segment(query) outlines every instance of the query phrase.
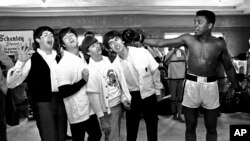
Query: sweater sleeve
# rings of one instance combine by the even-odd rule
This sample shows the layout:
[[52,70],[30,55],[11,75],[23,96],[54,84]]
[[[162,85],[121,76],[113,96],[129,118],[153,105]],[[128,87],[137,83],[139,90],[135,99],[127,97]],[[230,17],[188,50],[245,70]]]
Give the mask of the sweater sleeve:
[[98,117],[99,118],[105,115],[103,114],[105,113],[103,113],[101,105],[99,96],[101,95],[98,93],[90,93],[92,94],[88,93],[88,95],[89,99],[94,111]]
[[69,97],[70,96],[74,94],[82,88],[86,83],[87,82],[83,79],[81,79],[81,80],[73,84],[69,84],[60,86],[59,89],[60,94],[62,97],[63,98]]

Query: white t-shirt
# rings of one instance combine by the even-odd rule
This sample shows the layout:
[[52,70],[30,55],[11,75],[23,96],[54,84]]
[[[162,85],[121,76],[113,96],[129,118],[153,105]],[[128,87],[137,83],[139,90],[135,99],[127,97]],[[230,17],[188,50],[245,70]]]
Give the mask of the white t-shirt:
[[[89,119],[90,115],[94,114],[93,110],[90,104],[88,97],[86,93],[86,85],[84,85],[78,92],[73,95],[66,98],[64,98],[64,101],[67,114],[69,122],[72,124],[81,122],[85,121]],[[87,69],[87,64],[79,57],[73,54],[66,51],[64,51],[64,54],[58,65],[58,80],[59,86],[61,86],[75,83],[82,79],[82,72],[86,67]]]
[[130,92],[131,91],[139,91],[140,89],[139,81],[139,77],[137,76],[139,76],[138,72],[135,67],[133,61],[130,56],[129,54],[127,58],[128,59],[122,59],[120,58],[121,65],[125,76],[126,76],[125,78]]
[[[102,85],[106,85],[104,86],[108,88],[108,96],[109,106],[111,107],[115,106],[121,102],[121,97],[120,86],[117,74],[115,71],[115,70],[112,65],[108,59],[105,58],[101,61],[97,62],[91,61],[90,64],[91,67],[90,70],[89,80],[87,86],[87,91],[90,92],[95,92],[100,93],[101,91],[101,89],[98,84],[101,80],[98,79],[103,78],[105,81],[107,83]],[[91,71],[91,69],[95,69],[95,71]],[[96,77],[99,75],[101,75],[101,77]]]

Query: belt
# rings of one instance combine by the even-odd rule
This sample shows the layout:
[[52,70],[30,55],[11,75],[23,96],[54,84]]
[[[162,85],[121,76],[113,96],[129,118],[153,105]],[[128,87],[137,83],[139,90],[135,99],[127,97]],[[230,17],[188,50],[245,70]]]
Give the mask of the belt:
[[217,77],[216,76],[206,77],[196,76],[188,74],[186,74],[186,79],[193,81],[200,82],[213,82],[217,80]]

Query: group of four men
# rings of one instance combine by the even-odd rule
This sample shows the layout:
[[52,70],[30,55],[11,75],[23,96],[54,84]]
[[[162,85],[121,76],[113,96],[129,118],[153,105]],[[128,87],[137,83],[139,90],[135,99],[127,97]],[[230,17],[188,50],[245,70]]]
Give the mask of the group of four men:
[[[105,34],[103,40],[103,45],[108,49],[118,53],[112,64],[108,58],[102,55],[102,49],[100,44],[94,36],[88,36],[83,40],[82,45],[78,48],[78,40],[76,32],[72,27],[64,28],[59,31],[59,42],[62,49],[59,53],[53,49],[54,41],[54,31],[49,27],[43,26],[36,29],[33,36],[36,51],[23,47],[18,48],[18,60],[14,67],[9,70],[7,76],[7,84],[9,88],[13,88],[19,85],[26,80],[30,91],[34,110],[34,114],[42,141],[65,141],[67,125],[67,120],[69,121],[73,139],[72,141],[83,140],[86,131],[88,134],[88,140],[93,141],[101,140],[101,128],[104,132],[105,136],[105,140],[111,140],[118,141],[120,132],[121,108],[122,102],[126,110],[127,141],[136,141],[141,114],[145,120],[147,129],[147,137],[149,141],[157,141],[158,120],[157,113],[157,101],[161,100],[161,90],[163,87],[160,81],[160,73],[158,69],[159,65],[148,51],[142,48],[137,48],[124,45],[120,32],[114,30]],[[219,104],[219,98],[217,85],[214,77],[218,64],[222,63],[224,66],[229,79],[236,90],[240,90],[239,84],[235,75],[235,71],[233,67],[224,41],[219,40],[211,35],[211,31],[214,25],[215,19],[214,12],[203,10],[197,12],[195,19],[195,35],[184,34],[174,39],[145,39],[141,35],[139,41],[152,46],[161,47],[172,46],[176,45],[181,46],[185,46],[189,52],[187,63],[188,68],[183,102],[186,125],[186,140],[191,141],[196,140],[195,130],[197,125],[198,107],[202,106],[205,109],[204,116],[207,133],[206,139],[209,141],[217,140],[217,115]],[[85,55],[90,56],[88,65],[84,57]]]

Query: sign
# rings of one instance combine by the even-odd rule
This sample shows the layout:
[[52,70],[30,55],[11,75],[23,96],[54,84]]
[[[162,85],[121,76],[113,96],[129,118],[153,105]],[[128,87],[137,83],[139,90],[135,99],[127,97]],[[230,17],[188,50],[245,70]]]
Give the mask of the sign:
[[17,47],[24,46],[28,46],[28,47],[32,46],[33,40],[33,31],[0,31],[0,50],[1,50],[7,54],[7,55],[11,56],[17,54]]
[[250,125],[230,125],[230,141],[249,141],[250,137]]

